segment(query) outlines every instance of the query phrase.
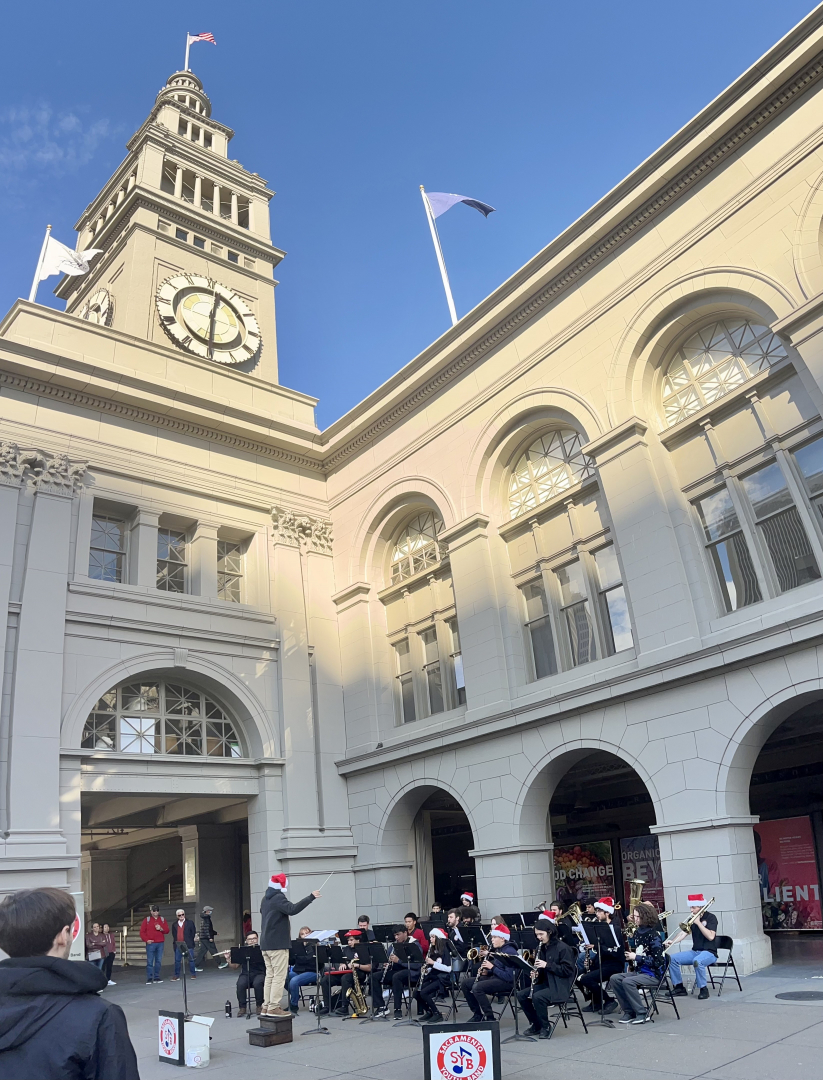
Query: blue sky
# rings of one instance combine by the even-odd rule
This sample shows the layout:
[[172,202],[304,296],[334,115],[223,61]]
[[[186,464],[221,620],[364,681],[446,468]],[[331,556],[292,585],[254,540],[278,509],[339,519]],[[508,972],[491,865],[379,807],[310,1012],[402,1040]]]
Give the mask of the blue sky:
[[[465,313],[552,239],[723,89],[810,10],[808,0],[693,0],[688,4],[642,2],[562,4],[549,0],[351,0],[248,0],[126,4],[42,1],[6,6],[0,92],[0,309],[27,293],[46,222],[58,238],[74,246],[73,224],[126,153],[124,143],[143,121],[168,74],[182,66],[186,31],[212,30],[219,43],[193,45],[191,67],[203,80],[216,118],[236,129],[230,155],[266,178],[277,194],[272,203],[273,242],[289,254],[278,270],[278,332],[281,383],[321,398],[316,417],[324,428],[449,328],[449,318],[419,194],[419,185],[481,198],[499,209],[488,220],[460,205],[438,221],[459,316]],[[40,286],[39,301],[63,307],[50,293],[56,278]]]

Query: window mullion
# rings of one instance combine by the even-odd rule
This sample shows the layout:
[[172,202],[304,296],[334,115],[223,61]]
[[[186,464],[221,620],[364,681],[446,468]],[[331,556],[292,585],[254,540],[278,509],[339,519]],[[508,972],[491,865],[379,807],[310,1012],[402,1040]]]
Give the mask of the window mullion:
[[771,597],[779,595],[780,590],[776,575],[761,532],[758,528],[753,512],[747,499],[741,489],[739,480],[725,470],[726,486],[738,517],[743,534],[747,543],[756,574],[761,584],[766,586],[766,592]]
[[601,593],[593,557],[587,550],[580,550],[579,557],[581,562],[585,584],[588,595],[589,609],[594,623],[599,657],[604,657],[612,654],[614,650],[610,643],[612,638],[611,630],[605,630],[601,599]]
[[453,665],[451,659],[451,633],[443,617],[436,617],[434,622],[441,676],[441,690],[444,700],[444,710],[448,710],[457,706],[457,696],[454,680]]
[[823,545],[820,533],[804,487],[797,478],[788,452],[780,448],[775,448],[775,454],[777,462],[785,479],[796,509],[806,533],[809,544],[814,554],[819,568],[823,566]]
[[562,612],[560,600],[560,591],[555,574],[544,566],[540,569],[546,595],[549,619],[555,646],[558,671],[570,670],[573,666],[571,648],[569,643],[565,617]]

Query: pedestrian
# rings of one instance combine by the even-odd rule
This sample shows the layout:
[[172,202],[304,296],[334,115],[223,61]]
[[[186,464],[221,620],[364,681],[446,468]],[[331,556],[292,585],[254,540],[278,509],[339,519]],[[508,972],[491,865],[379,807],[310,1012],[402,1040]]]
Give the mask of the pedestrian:
[[143,920],[140,930],[140,937],[146,944],[147,969],[146,984],[162,983],[161,974],[161,966],[165,940],[165,936],[170,933],[170,928],[165,918],[161,917],[158,905],[151,905],[150,914]]
[[108,981],[108,986],[113,986],[117,984],[111,980],[113,965],[116,955],[116,943],[115,934],[111,931],[110,924],[104,922],[101,929],[106,940],[106,947],[105,964],[103,969]]
[[266,967],[266,978],[264,990],[264,1000],[260,1015],[291,1016],[290,1010],[281,1008],[280,1003],[282,999],[287,975],[290,943],[290,928],[289,917],[298,914],[321,894],[316,890],[296,903],[291,903],[285,896],[289,879],[283,874],[274,874],[271,879],[261,904],[261,924],[260,943]]
[[244,911],[243,916],[243,937],[245,938],[248,934],[253,932],[251,915],[249,911]]
[[217,949],[215,941],[217,935],[212,921],[213,907],[206,904],[202,909],[201,914],[200,930],[196,938],[199,943],[195,957],[195,969],[199,972],[203,971],[202,965],[208,952],[217,960],[219,969],[226,968],[229,964]]
[[102,933],[102,929],[100,923],[94,922],[91,931],[85,935],[85,950],[86,960],[92,963],[101,970],[104,970],[106,953],[106,941]]
[[174,974],[171,981],[179,981],[184,958],[188,958],[191,979],[196,979],[196,970],[194,957],[196,930],[195,923],[187,917],[184,908],[178,908],[176,912],[176,918],[172,926],[172,939],[174,947]]
[[77,917],[73,900],[67,892],[54,888],[20,890],[4,898],[0,905],[0,946],[9,956],[0,962],[0,1080],[37,1080],[139,1080],[137,1062],[123,1009],[99,996],[106,985],[105,973],[92,963],[68,961]]

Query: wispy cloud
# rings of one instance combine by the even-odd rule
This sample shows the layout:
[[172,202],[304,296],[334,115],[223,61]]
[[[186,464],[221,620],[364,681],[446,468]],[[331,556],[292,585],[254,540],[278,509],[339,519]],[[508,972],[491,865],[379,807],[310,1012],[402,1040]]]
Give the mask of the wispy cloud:
[[0,111],[0,172],[8,176],[12,174],[42,174],[57,175],[75,171],[91,159],[102,142],[114,133],[109,119],[86,120],[71,111],[60,111],[47,104],[35,106],[12,106]]

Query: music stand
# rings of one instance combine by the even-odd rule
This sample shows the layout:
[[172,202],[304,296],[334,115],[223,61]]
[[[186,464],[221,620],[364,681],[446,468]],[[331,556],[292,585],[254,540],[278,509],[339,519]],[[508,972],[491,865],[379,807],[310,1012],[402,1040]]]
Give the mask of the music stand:
[[395,931],[398,927],[394,924],[375,924],[373,931],[375,936],[375,940],[384,943],[392,943],[394,938]]
[[307,949],[313,949],[315,956],[316,986],[317,988],[315,1002],[316,1027],[303,1031],[300,1035],[323,1034],[330,1034],[329,1029],[320,1024],[321,1018],[319,1008],[319,1004],[321,1000],[320,967],[322,963],[324,970],[328,960],[329,948],[309,939],[303,939]]
[[523,912],[522,915],[524,928],[530,928],[534,926],[541,912],[537,911],[532,912]]
[[[361,1020],[361,1024],[372,1022],[379,1020],[388,1020],[388,1016],[375,1017],[375,968],[384,964],[389,963],[388,955],[382,942],[377,941],[368,943],[367,948],[370,959],[372,969],[369,981],[371,985],[371,1005],[370,1014]],[[382,992],[381,994],[381,1005],[382,1003]]]
[[501,918],[504,924],[510,928],[508,929],[522,929],[524,925],[523,914],[520,912],[514,912],[510,913],[501,913]]
[[472,924],[465,926],[460,926],[460,932],[464,942],[469,944],[469,948],[485,946],[487,943],[486,938],[480,926]]
[[[599,928],[607,924],[597,921],[595,933],[598,959],[598,975],[602,976],[601,929]],[[604,1012],[604,990],[601,978],[600,989],[600,1017],[599,1024],[604,1027],[614,1028],[614,1023],[610,1020],[606,1019]]]
[[262,952],[259,946],[248,946],[232,947],[230,950],[230,962],[240,966],[247,979],[246,1002],[246,1016],[247,1020],[251,1020],[251,998],[254,990],[250,974],[250,963],[255,953],[259,954],[262,960]]
[[[513,1041],[535,1041],[534,1037],[519,1032],[519,1022],[518,1017],[519,1003],[517,999],[517,988],[518,974],[515,974],[514,985],[509,997],[509,1001],[515,1022],[515,1033],[500,1042],[505,1043]],[[523,972],[532,973],[534,966],[517,955],[498,953],[496,958],[505,966],[514,969],[516,973]]]
[[411,1012],[413,995],[421,980],[419,978],[414,988],[411,982],[411,967],[413,963],[421,965],[421,977],[423,973],[424,961],[422,951],[418,942],[414,940],[410,940],[402,944],[396,942],[393,949],[401,961],[405,963],[407,968],[409,993],[408,1006],[408,1015],[406,1020],[396,1021],[392,1026],[420,1026],[419,1022],[411,1017]]

